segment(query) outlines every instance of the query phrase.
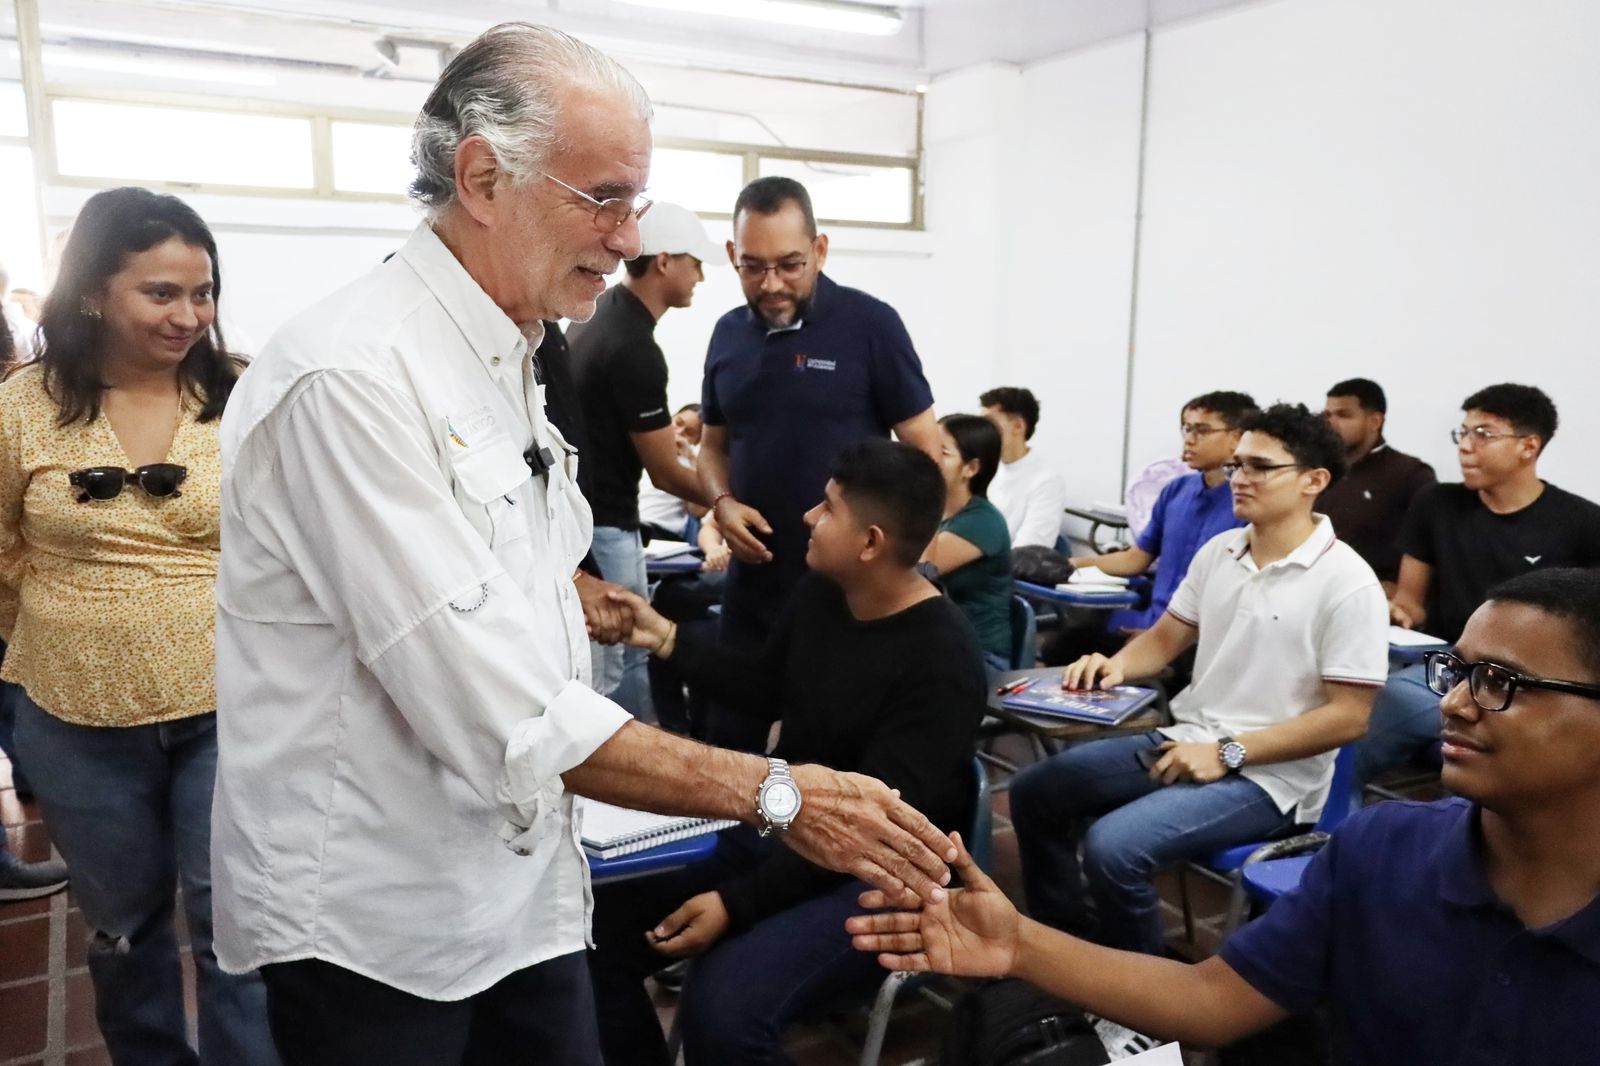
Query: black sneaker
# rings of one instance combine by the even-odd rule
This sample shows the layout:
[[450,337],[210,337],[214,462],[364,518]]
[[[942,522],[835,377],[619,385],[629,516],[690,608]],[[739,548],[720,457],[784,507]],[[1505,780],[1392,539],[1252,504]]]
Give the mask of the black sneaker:
[[57,861],[26,863],[19,861],[8,852],[0,852],[0,901],[20,901],[48,896],[64,890],[68,883],[68,870],[64,863]]

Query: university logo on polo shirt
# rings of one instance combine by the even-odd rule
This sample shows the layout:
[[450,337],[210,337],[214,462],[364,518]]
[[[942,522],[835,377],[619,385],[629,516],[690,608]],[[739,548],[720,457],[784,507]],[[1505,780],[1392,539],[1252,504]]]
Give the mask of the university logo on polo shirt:
[[811,357],[803,353],[796,353],[794,357],[794,366],[797,371],[815,370],[832,372],[837,369],[836,360]]

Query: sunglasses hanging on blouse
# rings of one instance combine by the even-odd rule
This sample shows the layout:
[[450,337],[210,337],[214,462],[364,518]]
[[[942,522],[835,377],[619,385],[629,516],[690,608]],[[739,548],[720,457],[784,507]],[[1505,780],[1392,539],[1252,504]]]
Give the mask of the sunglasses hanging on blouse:
[[128,484],[135,484],[151,497],[166,498],[182,496],[179,489],[187,476],[187,468],[181,464],[159,463],[145,465],[131,471],[116,467],[92,467],[72,472],[69,476],[69,484],[81,490],[77,499],[79,503],[85,503],[110,500],[118,496]]

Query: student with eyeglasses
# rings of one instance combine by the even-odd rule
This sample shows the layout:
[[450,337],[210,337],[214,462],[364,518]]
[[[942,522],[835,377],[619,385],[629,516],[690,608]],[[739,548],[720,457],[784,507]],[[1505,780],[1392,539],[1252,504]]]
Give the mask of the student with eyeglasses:
[[[0,386],[0,630],[9,643],[3,677],[17,684],[15,741],[53,841],[72,870],[75,899],[90,930],[87,958],[101,1032],[113,1063],[234,1063],[267,1066],[278,1062],[267,1024],[265,990],[257,973],[224,974],[213,952],[210,827],[217,754],[214,585],[220,552],[220,418],[243,364],[227,350],[216,316],[221,284],[215,240],[203,220],[181,200],[137,188],[118,188],[90,197],[73,225],[56,283],[43,306],[39,359]],[[175,912],[180,887],[197,976],[198,1052],[189,1046]]]
[[[761,644],[803,574],[807,531],[802,517],[821,494],[833,458],[843,446],[866,438],[895,436],[939,461],[940,440],[932,409],[932,394],[907,330],[893,307],[861,291],[838,284],[823,272],[829,250],[828,235],[819,233],[809,193],[794,179],[770,175],[749,183],[734,203],[733,238],[726,245],[748,304],[722,316],[709,342],[702,388],[703,443],[698,463],[705,497],[734,556],[725,586],[721,632],[725,642],[751,647]],[[765,748],[766,732],[721,707],[712,709],[708,739],[747,750]]]
[[[1434,803],[1380,803],[1351,816],[1311,861],[1296,889],[1273,903],[1265,915],[1234,933],[1216,955],[1196,965],[1111,951],[1053,932],[1019,916],[1004,894],[963,855],[956,867],[966,888],[924,910],[857,916],[846,923],[859,950],[877,953],[888,969],[982,977],[1019,976],[1106,1018],[1195,1048],[1223,1046],[1293,1015],[1324,1012],[1332,1066],[1587,1066],[1595,1061],[1594,1030],[1600,999],[1600,571],[1543,568],[1495,587],[1465,625],[1455,652],[1432,655],[1429,677],[1439,700],[1444,746],[1443,783],[1455,797]],[[863,908],[883,907],[881,893],[865,893]]]
[[1084,743],[1024,769],[1012,782],[1011,805],[1030,914],[1045,924],[1086,934],[1113,947],[1160,955],[1164,944],[1154,877],[1163,868],[1225,848],[1275,837],[1316,821],[1328,799],[1336,749],[1361,737],[1376,692],[1387,674],[1385,599],[1373,571],[1312,507],[1323,490],[1343,472],[1343,446],[1330,427],[1303,406],[1280,404],[1245,417],[1233,459],[1224,468],[1232,483],[1235,513],[1249,525],[1214,537],[1197,553],[1163,617],[1110,658],[1094,653],[1066,667],[1062,684],[1071,689],[1109,688],[1130,679],[1151,677],[1190,647],[1197,648],[1193,683],[1172,700],[1173,724],[1151,732]]
[[[1398,584],[1389,605],[1393,622],[1453,643],[1494,584],[1539,568],[1600,566],[1600,506],[1539,478],[1538,462],[1558,427],[1557,407],[1540,388],[1510,383],[1486,387],[1464,400],[1462,424],[1449,434],[1457,445],[1462,481],[1423,488],[1410,506],[1399,538],[1402,550]],[[1428,689],[1421,664],[1395,672],[1375,706],[1368,735],[1359,748],[1356,775],[1361,786],[1388,768],[1412,762],[1438,763],[1437,699]]]
[[1064,626],[1047,636],[1041,652],[1046,664],[1061,665],[1093,652],[1109,655],[1161,618],[1199,549],[1217,535],[1245,524],[1235,513],[1231,485],[1223,470],[1241,439],[1241,422],[1258,410],[1251,395],[1226,389],[1195,396],[1180,409],[1181,459],[1193,472],[1169,481],[1161,490],[1149,519],[1132,546],[1108,553],[1071,557],[1075,568],[1095,567],[1111,575],[1127,577],[1144,574],[1158,563],[1148,605],[1098,613],[1088,622]]

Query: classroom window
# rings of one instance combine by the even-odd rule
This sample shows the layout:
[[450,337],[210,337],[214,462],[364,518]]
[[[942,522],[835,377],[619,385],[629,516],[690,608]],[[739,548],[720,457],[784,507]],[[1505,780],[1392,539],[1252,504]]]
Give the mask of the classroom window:
[[761,176],[776,175],[791,177],[803,183],[810,194],[816,217],[844,222],[907,224],[912,221],[913,171],[910,166],[876,166],[828,162],[762,158],[760,166]]
[[40,238],[35,194],[32,153],[26,147],[0,146],[0,202],[6,206],[0,213],[0,259],[9,271],[12,286],[43,290]]
[[28,133],[28,121],[26,100],[21,83],[16,81],[0,81],[0,136],[13,137],[26,137]]
[[743,160],[741,155],[657,147],[653,152],[648,195],[651,199],[674,203],[699,213],[730,213],[743,183]]
[[334,188],[342,192],[403,195],[415,175],[410,158],[412,131],[410,126],[335,121],[331,123]]
[[65,176],[311,190],[314,180],[311,121],[306,118],[60,99],[52,102],[57,168]]

